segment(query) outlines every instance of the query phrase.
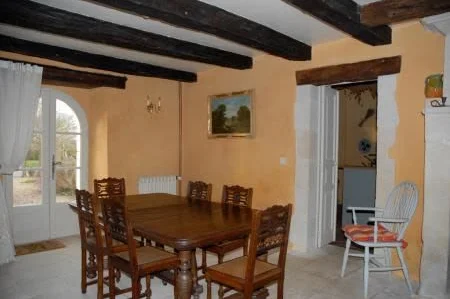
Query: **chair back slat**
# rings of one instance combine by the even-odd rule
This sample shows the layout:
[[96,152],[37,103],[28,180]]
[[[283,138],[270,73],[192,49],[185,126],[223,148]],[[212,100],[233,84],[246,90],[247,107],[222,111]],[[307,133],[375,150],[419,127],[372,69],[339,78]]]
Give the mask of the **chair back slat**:
[[211,201],[212,188],[212,184],[208,184],[204,182],[200,181],[194,181],[196,182],[189,181],[188,189],[188,193],[187,197],[191,199],[198,200],[204,200]]
[[222,203],[224,203],[236,205],[246,207],[251,207],[252,205],[252,201],[253,189],[251,188],[246,188],[237,185],[231,186],[224,185],[223,187],[222,198]]
[[287,206],[273,206],[263,211],[254,211],[252,219],[252,230],[251,232],[248,259],[245,278],[247,282],[246,285],[251,285],[254,278],[254,270],[257,256],[267,254],[269,250],[279,248],[278,267],[284,271],[286,259],[288,244],[290,225],[292,213],[292,204],[288,204]]
[[414,183],[405,181],[401,183],[395,187],[389,195],[388,200],[382,215],[383,218],[389,218],[408,219],[408,221],[404,223],[400,223],[396,224],[392,223],[382,223],[386,228],[391,231],[397,233],[399,240],[403,239],[406,229],[414,213],[417,206],[418,198],[418,193],[416,185]]
[[95,179],[94,182],[94,190],[95,194],[99,200],[104,200],[102,199],[108,198],[112,196],[124,196],[126,195],[125,184],[125,179],[123,178],[117,178],[107,177],[109,178],[99,179],[100,180]]
[[98,216],[98,209],[97,202],[96,198],[92,194],[85,190],[80,190],[76,189],[75,194],[77,206],[77,212],[79,221],[80,237],[83,244],[86,244],[87,238],[95,238],[97,246],[101,246],[102,242],[101,232],[100,227]]
[[128,245],[128,252],[130,256],[130,261],[133,267],[137,267],[136,248],[132,227],[128,217],[128,211],[125,202],[125,196],[116,196],[102,200],[102,208],[104,228],[105,231],[106,245],[109,256],[114,252],[113,240],[115,240]]

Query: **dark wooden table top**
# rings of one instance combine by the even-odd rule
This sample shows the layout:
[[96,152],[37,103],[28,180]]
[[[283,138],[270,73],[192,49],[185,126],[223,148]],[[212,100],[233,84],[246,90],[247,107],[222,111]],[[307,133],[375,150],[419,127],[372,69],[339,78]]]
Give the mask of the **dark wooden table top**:
[[[130,195],[125,197],[126,204],[128,208],[130,217],[134,228],[135,234],[157,242],[170,246],[179,250],[188,250],[216,243],[223,240],[232,239],[248,235],[251,229],[252,209],[206,201],[191,200],[181,196],[159,193],[154,194]],[[71,203],[72,207],[75,203]]]

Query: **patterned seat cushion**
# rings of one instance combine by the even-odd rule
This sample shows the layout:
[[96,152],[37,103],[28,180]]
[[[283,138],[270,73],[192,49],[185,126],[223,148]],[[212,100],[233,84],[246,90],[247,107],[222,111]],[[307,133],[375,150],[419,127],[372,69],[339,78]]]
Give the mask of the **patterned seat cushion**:
[[[351,224],[349,225],[345,225],[342,229],[347,236],[353,241],[368,242],[374,242],[374,225]],[[378,224],[377,242],[397,242],[397,234],[388,230],[382,224]],[[402,242],[402,247],[405,248],[407,247],[407,242],[403,240],[399,240]]]

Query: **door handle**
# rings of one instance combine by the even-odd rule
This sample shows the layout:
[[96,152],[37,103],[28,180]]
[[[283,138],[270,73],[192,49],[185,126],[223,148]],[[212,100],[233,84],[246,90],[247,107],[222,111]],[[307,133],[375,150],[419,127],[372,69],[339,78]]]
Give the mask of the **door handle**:
[[56,165],[62,165],[62,162],[55,162],[55,157],[53,154],[52,159],[52,180],[56,179],[55,178],[55,171]]

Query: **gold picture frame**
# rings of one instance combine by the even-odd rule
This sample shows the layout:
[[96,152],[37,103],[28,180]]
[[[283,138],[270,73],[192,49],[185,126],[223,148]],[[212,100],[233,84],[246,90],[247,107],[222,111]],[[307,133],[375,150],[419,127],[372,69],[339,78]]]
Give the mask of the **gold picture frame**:
[[253,121],[254,117],[253,100],[254,102],[254,90],[247,90],[236,92],[209,96],[208,101],[208,137],[211,138],[238,137],[253,137],[254,133],[254,125]]

